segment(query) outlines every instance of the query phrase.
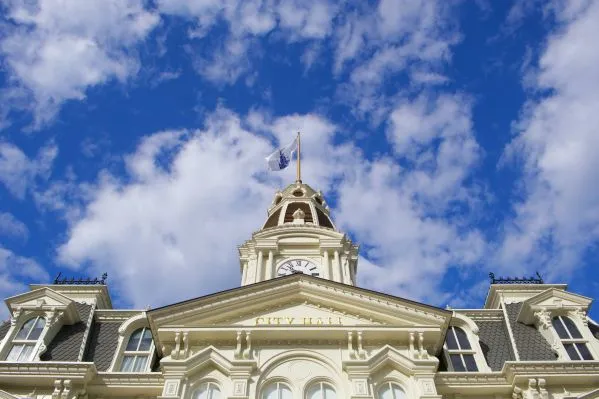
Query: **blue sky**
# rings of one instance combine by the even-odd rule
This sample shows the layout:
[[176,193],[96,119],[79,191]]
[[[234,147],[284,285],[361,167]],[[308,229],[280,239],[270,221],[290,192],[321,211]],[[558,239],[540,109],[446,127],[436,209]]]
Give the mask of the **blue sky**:
[[239,285],[238,246],[260,227],[275,190],[294,181],[293,169],[277,174],[265,171],[264,156],[302,130],[303,180],[324,193],[338,227],[360,243],[359,285],[440,306],[473,307],[482,305],[489,283],[487,274],[529,276],[539,271],[549,283],[568,283],[572,291],[596,298],[599,286],[596,257],[599,234],[599,190],[594,183],[599,151],[599,47],[592,45],[599,35],[599,3],[595,1],[508,1],[384,0],[380,2],[158,0],[147,2],[136,0],[10,0],[3,5],[0,45],[0,296],[21,292],[27,283],[50,281],[59,271],[73,276],[98,276],[108,271],[110,288],[118,306],[157,306]]

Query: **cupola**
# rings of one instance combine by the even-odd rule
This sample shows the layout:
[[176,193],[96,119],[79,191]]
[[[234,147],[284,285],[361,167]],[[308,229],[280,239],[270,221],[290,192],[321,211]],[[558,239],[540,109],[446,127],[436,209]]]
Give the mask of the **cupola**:
[[268,217],[262,229],[267,229],[290,224],[301,225],[301,224],[317,226],[334,230],[335,227],[330,217],[329,208],[320,191],[316,191],[306,184],[300,183],[295,183],[290,185],[282,191],[278,191],[275,195],[272,204],[268,210]]

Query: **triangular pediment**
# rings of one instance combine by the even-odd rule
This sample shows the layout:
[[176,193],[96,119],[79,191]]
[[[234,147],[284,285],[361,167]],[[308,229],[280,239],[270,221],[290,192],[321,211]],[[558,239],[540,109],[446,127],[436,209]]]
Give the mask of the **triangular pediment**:
[[524,304],[533,308],[543,308],[547,309],[560,308],[581,307],[586,309],[592,302],[592,299],[584,296],[560,290],[553,289],[549,289],[526,300]]
[[341,320],[341,325],[373,325],[397,327],[440,327],[447,324],[451,316],[451,312],[405,299],[305,275],[292,275],[238,288],[153,310],[147,313],[154,328],[218,326],[254,326],[263,323],[271,325],[286,322],[293,325],[303,325],[305,318],[307,323],[324,323],[332,325],[337,324]]
[[8,307],[12,312],[18,308],[27,309],[48,309],[52,308],[63,309],[74,303],[73,300],[48,288],[39,288],[26,293],[7,298],[5,301]]
[[534,313],[539,310],[544,310],[548,311],[557,310],[575,310],[579,309],[585,312],[587,311],[593,300],[581,295],[575,294],[561,290],[551,288],[536,295],[524,301],[517,320],[526,324],[531,324],[535,322]]

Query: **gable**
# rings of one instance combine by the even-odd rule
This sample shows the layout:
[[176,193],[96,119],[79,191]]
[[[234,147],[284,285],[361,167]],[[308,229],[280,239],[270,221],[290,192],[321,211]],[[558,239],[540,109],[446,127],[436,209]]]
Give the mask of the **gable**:
[[344,326],[367,325],[386,325],[387,323],[379,320],[375,320],[366,313],[360,314],[349,314],[341,308],[325,307],[313,303],[305,302],[297,304],[285,304],[281,306],[243,315],[238,319],[218,320],[218,324],[227,324],[235,326],[308,326],[329,325]]
[[255,326],[262,323],[271,325],[286,322],[293,324],[304,324],[304,318],[314,326],[320,323],[335,324],[362,325],[382,325],[402,327],[439,327],[448,325],[452,312],[430,306],[351,286],[305,275],[292,275],[219,293],[154,310],[148,311],[148,317],[153,328],[217,326]]

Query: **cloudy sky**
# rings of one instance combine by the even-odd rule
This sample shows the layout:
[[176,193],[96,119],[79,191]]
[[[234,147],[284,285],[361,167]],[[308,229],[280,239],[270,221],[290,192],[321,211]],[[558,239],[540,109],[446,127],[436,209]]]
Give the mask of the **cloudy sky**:
[[572,290],[597,298],[599,290],[599,188],[596,172],[599,168],[599,1],[388,0],[335,2],[299,0],[4,0],[0,28],[0,298],[19,293],[31,282],[50,282],[59,271],[68,276],[99,276],[105,271],[117,306],[156,306],[237,286],[240,278],[236,247],[263,223],[275,190],[294,181],[293,170],[267,173],[264,156],[302,131],[303,181],[324,192],[338,227],[360,244],[359,285],[440,306],[466,307],[482,305],[489,283],[488,274],[530,276],[538,270],[547,282],[567,282]]

